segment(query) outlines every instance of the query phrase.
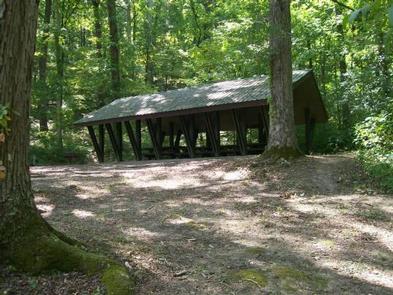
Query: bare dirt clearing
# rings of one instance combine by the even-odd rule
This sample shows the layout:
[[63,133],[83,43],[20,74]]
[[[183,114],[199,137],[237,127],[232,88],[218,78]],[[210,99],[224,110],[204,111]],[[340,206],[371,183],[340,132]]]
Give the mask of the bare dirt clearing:
[[56,228],[100,251],[116,257],[136,272],[139,281],[137,294],[378,294],[393,294],[393,197],[375,193],[364,184],[365,179],[355,161],[350,155],[310,156],[291,163],[285,162],[271,166],[255,167],[256,156],[228,158],[137,162],[99,165],[32,168],[34,189],[37,203],[47,220]]

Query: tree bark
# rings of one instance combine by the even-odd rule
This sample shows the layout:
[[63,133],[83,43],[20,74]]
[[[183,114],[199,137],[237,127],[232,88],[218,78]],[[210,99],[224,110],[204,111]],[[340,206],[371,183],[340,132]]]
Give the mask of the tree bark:
[[[45,0],[45,6],[44,23],[43,30],[42,43],[41,54],[38,61],[39,69],[39,80],[42,88],[46,90],[48,86],[47,83],[47,73],[48,51],[48,43],[50,27],[50,22],[52,11],[52,0]],[[39,113],[40,131],[48,131],[48,101],[46,95],[42,95],[39,100]]]
[[0,56],[0,104],[8,106],[10,115],[9,130],[4,143],[0,143],[0,159],[6,170],[6,178],[0,182],[0,262],[11,264],[19,270],[37,273],[53,270],[68,271],[81,271],[91,274],[96,273],[101,275],[101,280],[107,288],[108,294],[132,294],[133,282],[128,275],[127,270],[118,263],[96,254],[88,253],[78,246],[79,244],[50,227],[39,214],[34,203],[31,187],[28,163],[29,129],[29,113],[31,94],[32,68],[38,9],[38,1],[28,0],[5,0],[0,3]]
[[56,114],[55,124],[57,144],[58,148],[62,153],[63,147],[63,109],[62,111],[64,96],[64,66],[65,59],[63,45],[61,43],[63,23],[62,16],[62,12],[60,4],[60,0],[54,0],[54,14],[55,22],[54,39],[55,47],[56,69],[57,77]]
[[269,104],[269,109],[270,125],[268,144],[266,154],[288,158],[299,154],[295,132],[294,115],[294,108],[292,84],[291,38],[290,0],[270,0],[270,59],[271,81],[271,98]]
[[154,80],[154,65],[152,60],[153,40],[153,17],[152,13],[154,5],[154,4],[153,0],[147,0],[147,12],[145,26],[146,43],[145,46],[145,59],[146,57],[145,66],[145,81],[150,84],[153,84]]
[[11,117],[9,125],[10,131],[4,143],[0,145],[0,160],[6,169],[6,178],[0,185],[0,247],[7,244],[27,226],[26,221],[32,216],[36,216],[37,212],[33,200],[30,185],[30,179],[28,171],[28,160],[27,153],[29,142],[29,111],[31,87],[31,76],[37,17],[37,5],[36,1],[24,0],[17,1],[7,0],[2,4],[5,5],[5,12],[0,21],[0,104],[8,106]]
[[[340,110],[339,116],[340,115],[339,121],[343,130],[349,130],[351,122],[351,115],[349,102],[347,97],[338,97],[339,102]],[[347,66],[345,50],[342,48],[339,59],[340,84],[339,88],[342,96],[345,91],[345,85],[347,70]],[[345,46],[345,34],[343,24],[339,23],[337,26],[337,31],[341,40],[340,44],[341,43],[343,47]],[[336,13],[339,17],[342,14],[340,7],[336,7]]]
[[101,43],[102,37],[102,27],[101,23],[100,6],[100,0],[92,0],[93,9],[94,13],[94,35],[95,39],[96,51],[97,58],[101,58],[102,56],[102,41]]
[[110,37],[110,56],[111,72],[112,96],[113,98],[117,98],[119,96],[120,88],[120,55],[119,44],[118,29],[116,15],[116,5],[115,0],[107,0],[108,21],[109,25]]

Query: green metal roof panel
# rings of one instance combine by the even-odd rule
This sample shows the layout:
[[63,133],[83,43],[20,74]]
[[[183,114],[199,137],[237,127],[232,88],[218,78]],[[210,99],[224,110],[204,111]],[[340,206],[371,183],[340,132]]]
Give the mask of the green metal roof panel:
[[[198,108],[208,108],[213,106],[254,101],[265,100],[270,96],[270,86],[268,76],[261,76],[252,78],[220,82],[208,85],[184,88],[176,90],[172,90],[155,94],[135,96],[118,99],[107,105],[95,111],[88,114],[83,118],[74,123],[78,125],[81,124],[85,125],[91,123],[147,115]],[[293,83],[298,82],[311,71],[305,70],[293,71]]]

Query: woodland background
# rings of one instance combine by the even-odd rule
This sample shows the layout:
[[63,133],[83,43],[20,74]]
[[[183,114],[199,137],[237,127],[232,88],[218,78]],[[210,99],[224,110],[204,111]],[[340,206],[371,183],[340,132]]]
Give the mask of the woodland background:
[[[86,130],[74,128],[72,123],[82,116],[120,97],[149,93],[215,81],[248,77],[269,73],[268,18],[268,1],[257,0],[42,0],[40,4],[39,21],[33,77],[33,92],[31,144],[30,156],[32,165],[66,163],[68,154],[77,155],[76,162],[92,161],[93,154]],[[292,0],[293,64],[294,69],[313,69],[330,118],[328,124],[318,125],[315,134],[313,150],[319,153],[334,153],[343,150],[356,150],[366,169],[383,188],[393,190],[393,113],[392,90],[393,9],[389,0],[364,1],[360,0],[337,1],[331,0]],[[299,143],[303,144],[303,132],[299,126]]]

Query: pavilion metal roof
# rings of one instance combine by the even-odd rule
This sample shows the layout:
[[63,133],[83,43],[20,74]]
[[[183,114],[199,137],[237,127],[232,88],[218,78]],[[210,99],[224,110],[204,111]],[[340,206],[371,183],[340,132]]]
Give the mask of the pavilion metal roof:
[[[216,106],[238,104],[267,100],[270,95],[270,85],[268,76],[259,76],[257,77],[219,82],[212,84],[185,88],[152,94],[127,97],[114,100],[113,102],[99,109],[88,114],[74,124],[78,125],[93,125],[100,122],[115,121],[119,121],[123,119],[140,118],[151,115],[172,112],[189,110],[191,114],[193,109],[210,108]],[[294,86],[309,74],[313,73],[309,70],[297,70],[293,72],[293,82]]]

